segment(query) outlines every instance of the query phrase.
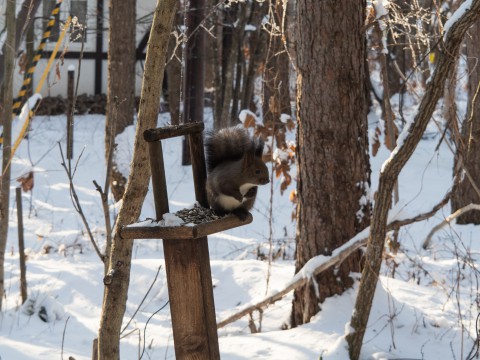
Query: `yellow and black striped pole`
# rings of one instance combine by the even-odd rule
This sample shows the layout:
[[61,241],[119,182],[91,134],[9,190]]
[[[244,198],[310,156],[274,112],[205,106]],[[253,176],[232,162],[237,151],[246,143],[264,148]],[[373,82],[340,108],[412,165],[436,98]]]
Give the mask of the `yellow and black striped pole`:
[[52,10],[50,16],[47,26],[44,32],[40,43],[37,49],[33,60],[28,69],[21,88],[18,95],[14,100],[13,107],[13,111],[12,109],[14,115],[19,115],[21,110],[22,104],[24,100],[28,90],[31,85],[33,74],[36,66],[42,55],[47,41],[50,36],[51,32],[56,20],[56,16],[58,15],[60,6],[64,0],[58,0],[55,6]]

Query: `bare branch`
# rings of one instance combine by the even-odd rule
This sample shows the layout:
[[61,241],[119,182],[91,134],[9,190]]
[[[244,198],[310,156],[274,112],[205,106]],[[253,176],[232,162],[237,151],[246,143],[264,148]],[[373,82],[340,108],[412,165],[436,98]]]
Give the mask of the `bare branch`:
[[69,181],[70,191],[72,199],[73,204],[75,209],[80,216],[85,227],[90,240],[95,251],[99,257],[102,262],[105,262],[105,255],[102,254],[97,244],[96,243],[90,228],[83,211],[77,194],[75,188],[73,181],[73,176],[71,171],[71,167],[66,165],[64,154],[62,149],[60,143],[58,144],[62,160],[61,165],[65,170]]
[[453,213],[446,217],[444,221],[434,227],[429,233],[424,242],[422,246],[425,249],[427,249],[434,234],[448,224],[453,220],[458,217],[467,212],[474,210],[480,210],[480,204],[474,204],[472,203],[468,205],[459,209]]
[[[259,311],[280,300],[291,291],[307,284],[312,276],[316,276],[333,266],[337,265],[344,261],[349,255],[353,253],[361,247],[366,245],[370,228],[368,227],[351,239],[346,243],[333,251],[332,255],[328,256],[318,256],[311,259],[296,275],[285,288],[238,312],[225,319],[217,324],[217,328],[221,328],[257,310]],[[448,192],[442,200],[429,211],[418,215],[409,219],[397,220],[390,222],[387,226],[388,231],[399,229],[401,227],[425,220],[431,217],[449,201],[451,192]],[[313,264],[317,264],[313,270],[309,270]],[[309,274],[308,278],[302,275],[302,274]]]

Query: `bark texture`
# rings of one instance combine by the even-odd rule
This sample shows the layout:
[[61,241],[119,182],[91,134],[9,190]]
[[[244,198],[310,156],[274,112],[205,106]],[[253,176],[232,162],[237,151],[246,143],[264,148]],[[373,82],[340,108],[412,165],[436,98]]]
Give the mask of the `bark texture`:
[[0,311],[2,308],[2,302],[4,295],[4,276],[4,266],[5,252],[8,234],[10,186],[11,175],[12,139],[11,135],[12,127],[13,78],[15,55],[15,0],[8,0],[6,6],[6,20],[7,36],[5,44],[5,60],[3,69],[5,77],[3,104],[4,112],[3,132],[2,163],[2,168],[0,186]]
[[98,359],[119,360],[120,329],[125,311],[130,275],[133,240],[121,239],[117,229],[124,225],[137,221],[147,192],[150,175],[150,170],[147,145],[143,139],[143,134],[145,130],[156,127],[158,115],[163,76],[169,37],[177,5],[177,0],[158,0],[155,12],[146,55],[145,68],[138,117],[131,170],[116,223],[110,259],[109,271],[104,280],[105,288],[98,340]]
[[386,161],[381,170],[375,204],[372,217],[370,234],[365,259],[365,266],[362,273],[362,278],[350,324],[352,331],[347,337],[349,348],[350,359],[355,360],[359,358],[363,340],[379,275],[386,234],[386,226],[388,213],[392,200],[392,190],[400,172],[414,151],[420,141],[439,99],[443,94],[446,79],[450,77],[455,67],[456,59],[463,37],[470,26],[480,18],[480,0],[474,0],[471,4],[470,10],[466,11],[451,27],[446,37],[446,41],[442,49],[442,53],[439,58],[437,67],[427,85],[426,91],[412,125],[406,130],[407,134],[402,146],[396,149],[390,158]]
[[[367,94],[365,84],[365,38],[362,29],[364,23],[365,1],[355,2],[348,0],[337,0],[319,1],[300,0],[297,4],[296,38],[297,88],[297,136],[298,186],[296,271],[298,272],[309,259],[317,255],[327,255],[351,238],[368,224],[369,212],[368,201],[363,207],[361,203],[369,183],[370,172],[368,154],[367,123]],[[360,258],[357,254],[344,261],[337,271],[332,269],[313,279],[306,285],[295,291],[294,295],[291,325],[295,326],[308,322],[320,309],[320,303],[327,297],[341,293],[354,283],[348,274],[352,271],[360,271]]]
[[[263,118],[265,124],[273,123],[277,123],[277,126],[281,126],[280,115],[285,114],[291,115],[291,110],[289,86],[289,70],[290,64],[289,59],[284,47],[280,33],[276,33],[270,32],[267,53],[267,57],[265,65],[263,87]],[[283,11],[283,0],[277,0],[272,6],[272,14],[275,22],[280,28],[284,16]]]
[[[467,49],[467,61],[469,78],[468,87],[468,106],[466,118],[463,122],[461,135],[461,139],[457,144],[457,152],[455,160],[455,169],[461,177],[458,183],[454,188],[452,199],[452,213],[472,203],[480,203],[480,195],[477,191],[474,186],[478,189],[480,186],[480,162],[478,156],[480,153],[480,101],[479,97],[480,81],[480,71],[478,60],[480,57],[480,23],[477,22],[470,30],[466,39]],[[455,220],[459,224],[480,224],[480,211],[472,211],[463,214]],[[468,175],[461,174],[465,169],[468,173]]]
[[[105,139],[106,159],[110,150],[110,137],[112,125],[114,129],[113,138],[123,132],[126,127],[133,124],[134,115],[135,75],[135,65],[136,55],[135,51],[136,15],[136,0],[130,0],[116,1],[110,0],[109,8],[110,18],[108,58],[108,77],[106,131]],[[113,163],[111,181],[111,188],[116,202],[122,198],[125,189],[126,181],[125,175],[120,172],[116,165],[115,158],[113,156]]]
[[[21,43],[22,38],[27,31],[31,26],[33,22],[36,12],[40,6],[41,0],[25,0],[22,4],[19,12],[17,16],[18,21],[16,21],[15,28],[15,35],[14,52],[16,53]],[[0,53],[0,69],[4,69],[5,64],[6,48],[6,43],[5,43],[1,52]],[[0,74],[0,86],[3,85],[4,77],[5,73],[2,71]]]

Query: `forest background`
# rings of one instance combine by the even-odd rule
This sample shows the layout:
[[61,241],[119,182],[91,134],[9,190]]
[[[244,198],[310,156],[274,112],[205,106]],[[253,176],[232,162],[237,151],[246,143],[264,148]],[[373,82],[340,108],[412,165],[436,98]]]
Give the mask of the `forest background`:
[[[159,1],[153,20],[169,31],[152,31],[148,47],[142,96],[135,117],[134,76],[134,53],[135,1],[110,4],[109,80],[106,115],[74,115],[73,159],[66,159],[66,116],[34,116],[28,138],[12,153],[10,134],[11,74],[15,66],[15,1],[7,1],[3,93],[2,243],[2,356],[9,358],[51,358],[52,353],[79,358],[109,358],[174,357],[161,241],[121,241],[119,227],[142,219],[155,217],[148,182],[150,170],[139,170],[147,151],[137,139],[143,128],[203,119],[209,129],[241,123],[267,142],[265,158],[271,168],[271,185],[260,190],[252,225],[209,236],[221,358],[452,358],[473,358],[478,355],[478,249],[474,242],[478,224],[477,145],[478,34],[475,29],[480,1],[431,3],[409,2],[320,2],[231,2],[194,7],[194,2]],[[185,143],[170,141],[165,146],[170,208],[178,209],[194,202],[192,174],[180,164],[188,161]],[[18,207],[20,200],[29,213],[22,218],[27,257],[28,296],[21,291]],[[119,257],[131,263],[114,288],[106,285],[102,307],[102,279],[111,272]],[[13,135],[18,134],[29,107],[37,106],[29,100],[26,111],[13,121]],[[11,179],[19,179],[25,193],[15,199]],[[168,89],[160,96],[165,60]],[[196,52],[203,41],[205,57]],[[148,51],[157,56],[149,64]],[[170,112],[157,112],[167,104]]]

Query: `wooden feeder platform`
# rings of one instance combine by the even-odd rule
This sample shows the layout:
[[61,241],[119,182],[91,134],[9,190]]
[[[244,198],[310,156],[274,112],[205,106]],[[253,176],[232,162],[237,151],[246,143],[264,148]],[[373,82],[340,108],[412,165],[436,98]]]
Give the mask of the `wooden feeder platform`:
[[[142,223],[128,225],[120,228],[120,236],[125,239],[163,239],[164,253],[176,360],[215,360],[220,359],[215,311],[207,235],[244,225],[252,222],[252,217],[249,213],[244,222],[234,215],[230,215],[197,224],[188,224],[180,226],[162,226],[161,222],[148,224]],[[162,146],[160,140],[186,135],[189,142],[196,201],[204,208],[209,208],[206,192],[206,172],[203,136],[204,124],[200,122],[148,130],[144,132],[144,138],[148,143],[156,217],[161,220],[169,211]]]
[[120,231],[121,238],[126,239],[189,239],[193,240],[198,238],[203,237],[219,232],[251,223],[254,219],[250,213],[244,221],[240,220],[236,215],[227,215],[224,217],[211,221],[204,222],[199,224],[194,224],[190,223],[183,225],[176,226],[154,225],[155,221],[152,220],[151,224],[143,226],[144,222],[130,225],[122,227]]

